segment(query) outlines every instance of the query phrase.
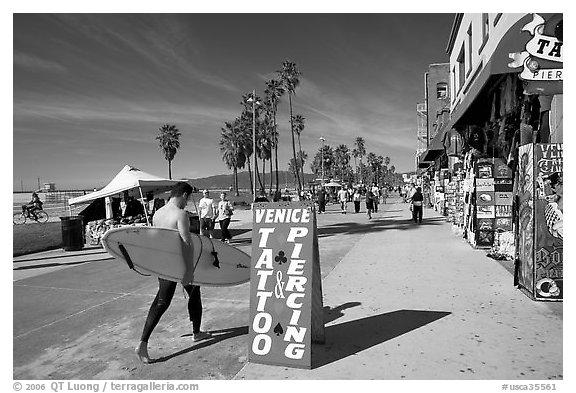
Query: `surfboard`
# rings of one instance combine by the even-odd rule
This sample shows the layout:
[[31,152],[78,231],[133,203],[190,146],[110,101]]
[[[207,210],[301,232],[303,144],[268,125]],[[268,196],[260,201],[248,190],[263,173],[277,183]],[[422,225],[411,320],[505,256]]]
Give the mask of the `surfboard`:
[[179,232],[174,229],[140,226],[127,226],[108,230],[103,236],[101,240],[106,251],[115,258],[127,263],[130,268],[138,272],[155,276],[177,282],[181,282],[186,272],[187,263],[195,266],[193,284],[201,286],[231,286],[243,284],[250,280],[250,256],[240,250],[221,241],[192,233],[192,252],[186,261],[183,252],[183,244]]

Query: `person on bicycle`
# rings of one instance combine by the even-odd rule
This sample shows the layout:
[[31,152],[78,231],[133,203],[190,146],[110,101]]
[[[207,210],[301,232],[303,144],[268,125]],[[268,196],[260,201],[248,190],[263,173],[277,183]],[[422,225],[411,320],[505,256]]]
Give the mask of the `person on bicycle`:
[[37,215],[35,213],[38,209],[38,211],[42,210],[42,206],[43,204],[38,195],[36,192],[33,192],[31,201],[26,205],[22,205],[22,209],[23,213],[28,213],[28,216],[33,215],[34,219],[37,219]]

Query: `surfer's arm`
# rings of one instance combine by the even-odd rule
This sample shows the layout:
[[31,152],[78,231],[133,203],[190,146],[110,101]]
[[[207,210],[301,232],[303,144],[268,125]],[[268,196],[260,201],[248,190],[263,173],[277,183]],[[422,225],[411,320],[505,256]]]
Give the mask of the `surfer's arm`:
[[185,244],[189,245],[189,247],[192,243],[190,232],[190,224],[189,220],[188,215],[187,213],[183,211],[180,215],[179,213],[177,224],[177,228],[181,237]]
[[193,282],[195,266],[192,262],[193,260],[192,237],[190,233],[190,224],[188,214],[183,210],[178,216],[177,224],[177,228],[179,232],[180,236],[183,241],[182,246],[182,252],[186,266],[186,269],[181,283],[185,285],[190,284]]

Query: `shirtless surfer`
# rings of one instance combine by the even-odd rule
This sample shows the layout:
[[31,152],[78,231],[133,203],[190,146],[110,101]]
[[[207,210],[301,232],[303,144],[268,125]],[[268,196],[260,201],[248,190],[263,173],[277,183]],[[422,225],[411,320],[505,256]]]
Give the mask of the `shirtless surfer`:
[[[153,225],[157,227],[177,229],[183,241],[183,252],[186,260],[192,260],[185,257],[192,254],[192,241],[190,233],[188,215],[184,209],[192,192],[192,188],[188,183],[178,182],[172,189],[168,203],[155,213],[153,219]],[[156,296],[150,308],[144,327],[140,342],[135,350],[140,360],[145,363],[151,363],[147,348],[149,338],[164,312],[168,309],[178,283],[159,278],[159,288]],[[188,295],[188,312],[193,328],[193,341],[199,341],[211,337],[210,333],[200,331],[202,312],[202,306],[199,286],[189,284],[193,281],[193,269],[188,269],[182,283]]]

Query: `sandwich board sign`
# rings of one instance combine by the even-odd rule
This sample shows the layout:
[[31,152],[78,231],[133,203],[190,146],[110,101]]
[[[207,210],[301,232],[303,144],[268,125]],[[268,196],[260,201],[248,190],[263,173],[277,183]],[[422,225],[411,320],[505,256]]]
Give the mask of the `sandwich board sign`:
[[253,203],[253,226],[251,272],[249,336],[249,361],[256,363],[312,369],[312,343],[324,343],[323,308],[316,217],[313,202],[296,202]]

